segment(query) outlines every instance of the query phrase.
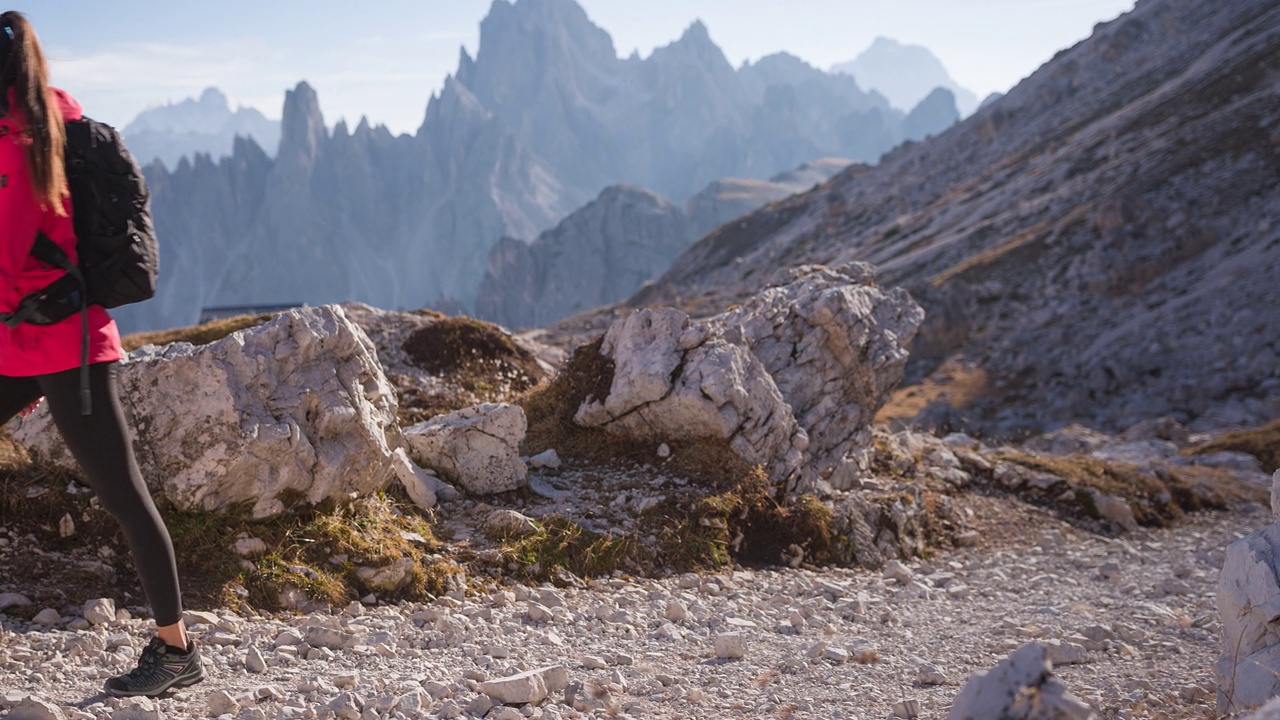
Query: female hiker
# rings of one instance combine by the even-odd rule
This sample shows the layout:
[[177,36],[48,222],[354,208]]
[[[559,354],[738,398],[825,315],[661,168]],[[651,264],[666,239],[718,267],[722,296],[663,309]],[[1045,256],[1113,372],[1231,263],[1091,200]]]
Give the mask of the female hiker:
[[[76,244],[64,160],[64,122],[80,119],[80,106],[64,92],[49,87],[47,65],[35,33],[23,14],[11,11],[0,14],[0,318],[6,321],[0,325],[0,423],[47,397],[52,418],[100,502],[122,526],[159,632],[143,651],[137,669],[106,681],[105,691],[112,696],[153,696],[203,680],[204,673],[198,649],[184,627],[175,558],[171,540],[141,477],[128,436],[116,386],[118,363],[123,354],[117,327],[104,308],[92,305],[82,319],[80,312],[48,324],[41,314],[19,318],[20,302],[65,275],[64,271],[36,260],[31,254],[37,236],[46,236],[76,261]],[[89,403],[82,404],[81,378],[82,351],[87,351]]]

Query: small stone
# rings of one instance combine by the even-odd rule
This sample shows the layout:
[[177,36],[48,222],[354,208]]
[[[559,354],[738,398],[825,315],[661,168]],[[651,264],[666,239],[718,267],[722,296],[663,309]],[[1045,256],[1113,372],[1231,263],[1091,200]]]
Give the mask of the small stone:
[[606,668],[608,666],[604,659],[597,656],[587,656],[583,658],[581,663],[583,667],[589,670],[602,669]]
[[562,463],[555,449],[549,449],[530,458],[530,466],[536,469],[548,468],[551,469],[558,469]]
[[523,537],[537,533],[539,529],[536,523],[530,518],[516,511],[505,509],[495,509],[486,516],[483,526],[485,532],[492,537]]
[[740,659],[746,654],[746,641],[743,635],[736,633],[726,633],[716,636],[714,643],[715,651],[717,658],[724,659]]
[[926,663],[922,663],[916,667],[916,682],[922,685],[934,686],[935,685],[943,685],[948,683],[948,679],[936,666]]
[[677,601],[669,601],[665,607],[664,617],[672,622],[682,622],[688,617],[688,609],[681,603]]
[[201,611],[192,611],[188,610],[183,612],[183,618],[186,625],[191,626],[203,624],[213,626],[219,625],[221,621],[219,617],[212,613]]
[[1070,664],[1088,663],[1088,651],[1081,645],[1055,638],[1042,643],[1045,648],[1048,659],[1054,666]]
[[554,618],[554,614],[552,610],[538,602],[530,601],[526,616],[532,621],[537,622],[551,622]]
[[55,610],[51,608],[45,608],[35,615],[32,619],[33,623],[41,625],[52,625],[58,622],[61,618],[60,614]]
[[343,692],[327,704],[327,708],[338,718],[342,720],[358,720],[362,719],[363,702],[357,695],[347,692]]
[[235,542],[234,550],[238,556],[245,557],[254,557],[262,555],[267,552],[267,545],[262,539],[242,534]]
[[259,650],[256,646],[251,646],[246,654],[245,663],[246,670],[250,672],[260,674],[266,672],[267,666],[265,659]]
[[892,579],[904,585],[913,578],[914,573],[901,562],[897,560],[892,560],[884,567],[883,576],[887,578]]
[[28,606],[32,604],[32,601],[24,595],[17,593],[2,593],[0,596],[0,612],[10,607],[23,606]]
[[208,706],[208,713],[210,717],[217,717],[226,714],[232,714],[239,710],[239,704],[231,694],[225,690],[219,690],[209,695]]
[[480,684],[479,691],[496,703],[514,705],[518,704],[539,703],[551,693],[565,689],[569,683],[568,671],[562,666],[549,666],[506,677],[489,680]]
[[10,720],[66,720],[66,716],[63,710],[59,706],[30,695],[17,704],[6,717]]
[[657,455],[661,458],[665,459],[671,457],[671,449],[667,443],[663,443],[658,446],[657,451]]
[[919,716],[920,710],[920,704],[918,700],[910,699],[896,702],[893,707],[893,711],[894,717],[904,720],[913,720]]
[[105,598],[99,598],[87,601],[83,606],[82,613],[84,619],[95,625],[104,625],[116,621],[116,607],[113,599]]
[[164,720],[164,717],[154,701],[148,698],[140,697],[131,697],[121,700],[119,705],[111,715],[111,720]]
[[67,513],[59,520],[59,533],[62,538],[67,538],[73,536],[75,533],[76,529],[74,521],[71,515]]
[[850,653],[846,649],[838,647],[827,647],[824,651],[822,657],[826,660],[841,664],[847,663],[850,658]]

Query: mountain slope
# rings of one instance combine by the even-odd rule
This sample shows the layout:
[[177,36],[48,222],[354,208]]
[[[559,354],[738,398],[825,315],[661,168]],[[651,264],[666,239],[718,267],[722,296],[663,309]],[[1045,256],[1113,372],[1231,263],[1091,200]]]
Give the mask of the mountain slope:
[[478,317],[518,329],[543,326],[561,318],[625,299],[644,283],[660,275],[692,241],[724,222],[825,181],[850,163],[836,158],[822,158],[765,181],[730,178],[714,182],[680,208],[654,192],[625,185],[606,188],[599,197],[529,243],[505,237],[489,252],[488,266],[477,292],[475,312]]
[[874,168],[852,168],[818,189],[724,226],[691,247],[662,279],[632,299],[631,305],[679,302],[709,313],[756,290],[779,266],[867,261],[879,266],[881,283],[907,286],[930,313],[913,349],[912,377],[920,380],[947,359],[983,374],[988,382],[968,405],[938,412],[949,424],[1013,436],[1073,420],[1118,429],[1145,418],[1169,414],[1200,427],[1256,422],[1280,415],[1280,116],[1280,8],[1266,0],[1142,0],[1131,13],[1098,27],[1091,38],[1060,54],[1003,97],[933,140],[899,147]]

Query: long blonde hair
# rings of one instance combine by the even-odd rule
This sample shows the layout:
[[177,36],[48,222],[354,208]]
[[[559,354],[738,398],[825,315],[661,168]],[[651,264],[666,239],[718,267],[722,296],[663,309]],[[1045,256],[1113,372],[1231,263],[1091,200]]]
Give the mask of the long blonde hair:
[[69,193],[64,164],[65,131],[60,106],[54,99],[48,83],[48,65],[37,35],[25,16],[15,11],[0,13],[0,30],[10,37],[11,49],[0,61],[0,92],[7,103],[9,91],[13,90],[17,107],[24,115],[27,129],[26,159],[36,197],[42,209],[51,209],[59,215],[65,215],[64,200]]

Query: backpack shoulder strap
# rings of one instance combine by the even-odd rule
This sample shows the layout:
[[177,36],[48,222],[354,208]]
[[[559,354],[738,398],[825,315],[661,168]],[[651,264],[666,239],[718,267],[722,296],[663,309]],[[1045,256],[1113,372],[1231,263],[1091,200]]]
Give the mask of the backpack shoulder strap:
[[50,266],[60,268],[69,272],[77,269],[70,261],[69,257],[64,250],[42,232],[38,233],[30,253],[32,257]]

